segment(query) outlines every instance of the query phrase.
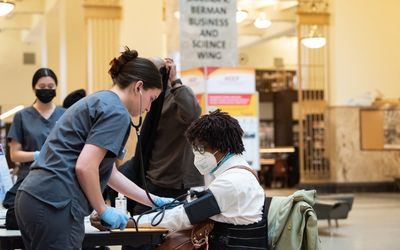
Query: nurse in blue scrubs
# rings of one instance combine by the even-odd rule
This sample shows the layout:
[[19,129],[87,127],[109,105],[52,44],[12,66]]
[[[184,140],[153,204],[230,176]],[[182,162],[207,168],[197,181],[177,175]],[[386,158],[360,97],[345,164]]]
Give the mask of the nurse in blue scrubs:
[[54,104],[53,100],[56,95],[57,78],[54,72],[48,68],[40,68],[35,73],[32,80],[32,88],[36,96],[36,99],[32,106],[30,106],[20,111],[15,115],[7,137],[10,143],[10,151],[11,161],[20,163],[20,165],[17,173],[18,181],[22,180],[28,174],[29,168],[33,161],[37,159],[40,150],[51,130],[66,109],[58,107]]
[[[120,56],[112,60],[109,72],[113,81],[112,89],[97,92],[82,99],[67,110],[58,122],[50,134],[41,151],[37,160],[31,165],[31,170],[18,190],[16,200],[16,215],[26,249],[77,249],[81,248],[84,235],[84,217],[90,214],[93,209],[99,214],[102,220],[113,228],[124,229],[128,219],[127,215],[120,211],[105,204],[101,193],[107,185],[130,198],[146,205],[153,206],[144,191],[120,173],[116,168],[114,162],[122,153],[129,134],[131,123],[131,116],[137,116],[149,110],[152,102],[160,94],[162,86],[160,73],[154,64],[147,59],[139,57],[137,51],[127,49]],[[152,195],[157,207],[173,200]]]

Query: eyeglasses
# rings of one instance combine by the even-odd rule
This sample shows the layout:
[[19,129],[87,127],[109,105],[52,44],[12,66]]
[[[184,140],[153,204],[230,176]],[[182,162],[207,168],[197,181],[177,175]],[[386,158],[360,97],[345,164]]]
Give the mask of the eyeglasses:
[[204,154],[205,153],[205,149],[204,145],[199,144],[197,145],[192,145],[194,151],[196,151],[200,153],[200,154]]

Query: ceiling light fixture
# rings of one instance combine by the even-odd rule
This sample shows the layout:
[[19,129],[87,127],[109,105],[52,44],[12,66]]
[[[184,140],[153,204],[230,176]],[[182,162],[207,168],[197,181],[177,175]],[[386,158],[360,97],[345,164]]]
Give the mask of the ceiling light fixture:
[[324,47],[326,43],[326,39],[318,32],[317,25],[313,25],[308,36],[301,39],[301,42],[305,47],[313,49],[317,48],[321,48]]
[[4,16],[8,14],[14,9],[15,5],[15,4],[6,0],[0,0],[0,16]]
[[249,13],[247,12],[249,11],[243,10],[238,9],[236,12],[236,23],[240,23],[244,21],[248,16]]
[[258,16],[254,22],[254,26],[260,29],[265,29],[271,26],[272,22],[268,19],[267,20],[267,16],[265,12],[261,12]]

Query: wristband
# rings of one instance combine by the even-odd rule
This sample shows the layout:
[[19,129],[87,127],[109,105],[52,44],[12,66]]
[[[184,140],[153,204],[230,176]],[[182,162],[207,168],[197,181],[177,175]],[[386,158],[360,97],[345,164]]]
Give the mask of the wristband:
[[40,151],[35,151],[33,154],[33,158],[35,162],[39,157]]

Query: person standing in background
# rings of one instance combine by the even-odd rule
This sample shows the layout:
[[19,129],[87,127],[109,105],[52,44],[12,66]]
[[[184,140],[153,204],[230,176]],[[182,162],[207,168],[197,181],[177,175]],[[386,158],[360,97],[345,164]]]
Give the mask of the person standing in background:
[[35,73],[32,80],[32,88],[36,96],[36,99],[32,106],[30,106],[20,111],[15,115],[7,137],[9,141],[10,149],[10,156],[12,161],[20,163],[20,164],[17,174],[17,181],[24,179],[29,172],[29,168],[33,161],[38,158],[40,150],[51,130],[66,109],[58,107],[54,104],[53,100],[56,95],[57,78],[54,72],[48,68],[40,68]]
[[[137,51],[126,48],[118,58],[114,58],[110,63],[111,67],[109,71],[113,82],[112,89],[97,92],[82,99],[68,109],[56,124],[42,148],[38,158],[32,165],[30,170],[17,192],[15,206],[16,217],[26,249],[81,249],[84,236],[84,217],[90,214],[94,209],[111,229],[119,228],[124,229],[128,219],[126,213],[106,205],[102,196],[102,192],[107,185],[119,192],[139,202],[150,205],[151,201],[144,191],[117,171],[114,161],[122,155],[129,134],[131,123],[131,116],[137,116],[149,110],[152,102],[157,98],[161,91],[161,78],[158,70],[152,62],[147,59],[139,57]],[[151,195],[155,206],[161,206],[173,200]]]
[[146,173],[148,188],[154,193],[163,196],[175,198],[180,195],[185,194],[192,187],[205,185],[203,177],[194,166],[193,161],[194,157],[191,146],[185,137],[185,132],[191,123],[200,117],[201,112],[201,108],[193,92],[189,87],[184,85],[176,76],[176,67],[172,59],[166,57],[164,65],[169,76],[168,85],[166,89],[160,118],[155,137],[151,155],[149,158],[148,167]]
[[[186,139],[184,134],[187,128],[194,120],[198,119],[201,113],[201,108],[192,90],[181,82],[176,76],[176,67],[172,59],[151,58],[166,80],[165,89],[154,103],[151,108],[144,121],[140,134],[143,139],[142,143],[143,159],[147,186],[150,192],[164,196],[174,198],[185,193],[192,187],[200,186],[204,185],[204,179],[194,166],[193,161],[194,156],[190,145]],[[138,150],[129,162],[128,160],[117,169],[136,183],[141,183],[140,174],[140,165],[138,157]],[[143,208],[133,211],[131,206],[131,212],[142,212]]]
[[40,68],[35,73],[32,80],[32,88],[36,95],[36,99],[32,105],[20,111],[15,115],[7,137],[9,141],[10,149],[10,156],[12,161],[20,164],[17,173],[17,180],[10,190],[6,193],[3,205],[7,210],[5,227],[8,229],[18,229],[14,208],[15,204],[15,197],[17,190],[27,174],[33,161],[37,159],[40,150],[51,130],[64,112],[64,108],[57,107],[54,103],[53,100],[56,95],[57,78],[54,72],[48,68]]

